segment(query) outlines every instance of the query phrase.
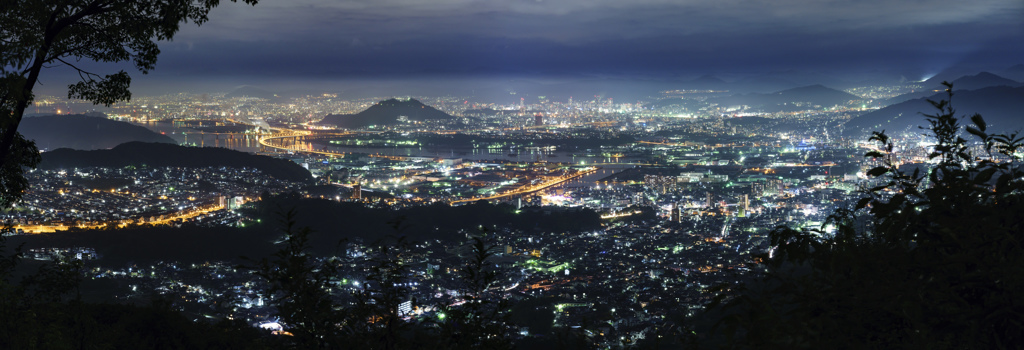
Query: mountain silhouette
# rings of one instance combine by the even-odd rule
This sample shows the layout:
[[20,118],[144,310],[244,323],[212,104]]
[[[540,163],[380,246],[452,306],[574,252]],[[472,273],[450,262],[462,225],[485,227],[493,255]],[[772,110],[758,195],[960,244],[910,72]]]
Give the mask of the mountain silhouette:
[[178,167],[217,167],[254,168],[280,180],[299,181],[310,181],[312,177],[308,170],[291,161],[222,148],[204,147],[188,147],[162,143],[128,142],[107,150],[93,150],[89,151],[75,150],[65,148],[43,153],[38,169],[57,169],[83,167],[109,167],[114,168],[132,165],[137,166],[145,165],[155,167],[171,166]]
[[826,107],[848,104],[852,101],[862,100],[858,96],[819,85],[811,85],[774,92],[769,94],[753,93],[736,95],[714,99],[712,101],[724,106],[746,105],[755,109],[770,110],[778,110],[779,106],[796,103],[801,103],[810,105],[805,107],[817,106]]
[[1024,81],[1024,64],[1017,64],[1010,67],[1000,72],[1001,75],[1008,78],[1020,81]]
[[429,120],[452,120],[456,118],[414,99],[405,100],[389,99],[377,103],[365,110],[356,114],[330,115],[325,116],[318,124],[331,125],[343,128],[359,128],[374,125],[382,126],[400,124],[404,122],[421,122]]
[[989,72],[982,72],[975,75],[965,76],[957,79],[952,82],[955,89],[972,90],[995,86],[1003,86],[1018,87],[1024,85],[1024,84]]
[[976,69],[964,66],[952,66],[954,67],[949,67],[933,75],[927,79],[919,83],[926,88],[941,86],[942,81],[952,81],[965,76],[979,73],[981,71]]
[[729,83],[716,76],[708,74],[710,75],[704,75],[686,83],[686,86],[693,88],[714,90],[729,89]]
[[[1022,83],[988,72],[981,72],[975,75],[970,75],[962,76],[952,81],[954,91],[967,90],[975,90],[983,88],[998,86],[1004,86],[1015,87],[1024,86]],[[931,80],[924,83],[927,88],[921,91],[917,91],[897,96],[884,101],[883,105],[891,105],[911,100],[930,97],[936,93],[942,92],[946,89],[939,83],[928,85]]]
[[[1011,131],[1024,128],[1024,87],[1010,87],[1005,85],[971,90],[955,91],[951,102],[959,116],[968,116],[978,113],[982,115],[987,124],[992,125],[995,130]],[[861,135],[875,131],[887,130],[892,134],[903,131],[920,132],[916,127],[927,124],[921,113],[933,114],[936,110],[926,99],[937,101],[946,98],[946,92],[934,93],[927,98],[919,98],[889,106],[857,117],[845,124],[845,135]]]
[[165,143],[176,144],[174,140],[167,136],[159,134],[144,127],[125,122],[108,119],[104,117],[80,115],[52,115],[46,116],[24,118],[18,129],[27,139],[35,141],[38,148],[42,150],[52,150],[60,148],[67,148],[83,150],[108,149],[123,143],[135,141]]
[[261,88],[250,86],[242,86],[230,92],[225,95],[226,98],[233,98],[248,97],[266,99],[271,100],[275,100],[279,98],[279,95],[277,94]]

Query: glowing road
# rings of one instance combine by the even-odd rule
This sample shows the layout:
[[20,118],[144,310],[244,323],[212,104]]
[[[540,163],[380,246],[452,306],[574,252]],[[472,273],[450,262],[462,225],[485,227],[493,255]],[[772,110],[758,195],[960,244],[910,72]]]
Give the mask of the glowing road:
[[[194,208],[167,215],[162,218],[157,217],[143,218],[124,220],[117,224],[120,227],[125,227],[130,224],[151,225],[161,225],[170,223],[177,220],[181,220],[193,218],[200,215],[224,209],[224,207],[219,205],[212,205],[206,207]],[[111,223],[99,225],[80,225],[68,226],[63,224],[55,225],[14,225],[13,228],[22,230],[26,233],[50,233],[58,231],[64,231],[71,228],[88,229],[101,229],[107,227]]]
[[536,185],[525,186],[505,192],[489,196],[454,200],[449,203],[453,205],[461,203],[473,202],[480,200],[490,200],[513,196],[521,195],[540,191],[545,189],[595,172],[601,168],[590,167],[580,171],[576,172],[570,175],[563,175]]

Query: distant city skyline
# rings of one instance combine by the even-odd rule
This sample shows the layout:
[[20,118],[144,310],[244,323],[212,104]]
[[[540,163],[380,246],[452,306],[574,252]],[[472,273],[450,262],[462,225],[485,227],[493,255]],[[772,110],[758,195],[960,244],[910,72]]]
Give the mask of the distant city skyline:
[[[1024,62],[1024,3],[1015,0],[955,1],[950,0],[827,2],[789,0],[770,3],[738,0],[708,2],[652,0],[633,2],[601,1],[509,1],[442,0],[423,3],[408,0],[354,1],[299,0],[284,2],[264,1],[254,7],[230,2],[214,10],[203,27],[186,24],[172,42],[163,42],[156,70],[145,76],[128,67],[91,65],[97,71],[111,72],[124,68],[131,73],[138,93],[158,92],[171,86],[210,84],[223,86],[308,81],[473,77],[589,77],[691,79],[703,74],[732,75],[788,70],[823,73],[844,72],[901,75],[918,80],[959,64],[997,71]],[[40,92],[60,93],[73,76],[63,69],[48,70]]]

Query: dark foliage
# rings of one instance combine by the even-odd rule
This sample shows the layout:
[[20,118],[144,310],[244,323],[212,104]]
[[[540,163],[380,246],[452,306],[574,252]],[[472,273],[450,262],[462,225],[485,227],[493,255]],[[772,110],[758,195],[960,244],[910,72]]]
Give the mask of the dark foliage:
[[462,296],[464,304],[458,307],[443,307],[442,311],[447,317],[438,320],[440,348],[449,349],[511,349],[513,345],[510,335],[512,331],[511,312],[511,303],[492,290],[498,278],[497,272],[492,269],[488,259],[493,256],[496,246],[488,241],[485,236],[476,236],[471,239],[472,253],[461,268]]
[[[1007,130],[1013,130],[1024,127],[1024,120],[1019,116],[1024,107],[1024,87],[995,86],[966,91],[957,91],[957,104],[961,109],[968,110],[984,115],[987,122],[991,123]],[[845,125],[844,133],[851,135],[861,135],[870,134],[870,131],[883,129],[895,132],[906,130],[913,130],[922,123],[918,116],[920,111],[931,108],[928,99],[935,100],[945,98],[943,93],[930,93],[924,97],[909,100],[888,106],[878,110],[864,114],[853,119]]]
[[[64,65],[78,72],[81,81],[68,86],[68,97],[82,99],[107,106],[130,98],[130,76],[124,70],[103,76],[80,68],[80,61],[107,62],[131,62],[143,75],[154,69],[159,52],[158,42],[171,39],[183,23],[191,22],[200,24],[206,21],[209,11],[220,4],[220,0],[156,0],[150,1],[102,0],[66,2],[27,0],[25,1],[0,1],[0,53],[0,187],[0,204],[7,205],[20,198],[21,192],[7,189],[17,189],[25,181],[21,171],[25,167],[32,167],[38,162],[37,149],[18,132],[26,109],[34,99],[33,90],[44,68]],[[256,4],[257,0],[242,0],[249,4]]]
[[479,227],[553,231],[582,231],[600,228],[601,222],[600,216],[593,210],[576,210],[572,209],[527,207],[520,211],[508,204],[491,205],[485,202],[459,206],[440,204],[413,207],[396,210],[372,208],[359,203],[342,203],[326,200],[301,198],[298,194],[283,194],[262,200],[257,207],[257,215],[267,224],[276,221],[275,217],[281,208],[296,208],[297,220],[324,234],[314,238],[314,247],[333,247],[338,239],[359,237],[369,242],[377,241],[394,230],[388,223],[404,217],[402,234],[412,240],[440,239],[460,241],[466,238],[465,232],[475,232]]
[[14,236],[7,239],[13,244],[24,244],[26,249],[46,247],[70,248],[75,247],[92,247],[103,253],[103,263],[108,264],[121,264],[129,262],[142,263],[149,263],[157,261],[179,261],[185,263],[201,263],[207,261],[235,261],[241,255],[262,256],[271,254],[275,249],[272,243],[279,235],[271,229],[251,228],[205,227],[192,227],[178,228],[170,226],[151,226],[109,230],[63,231],[45,234]]
[[284,231],[283,247],[270,258],[265,258],[257,262],[253,268],[257,274],[268,282],[268,292],[281,320],[290,326],[289,331],[295,335],[294,344],[307,349],[320,349],[338,347],[337,331],[343,319],[341,312],[335,308],[335,303],[328,289],[334,284],[337,277],[336,264],[330,261],[320,262],[308,252],[311,231],[308,227],[300,228],[296,226],[294,210],[282,215],[281,221]]
[[171,309],[169,303],[158,301],[150,306],[99,304],[83,302],[79,293],[82,273],[82,261],[62,260],[41,266],[39,270],[17,281],[13,273],[21,258],[21,249],[17,246],[7,252],[5,238],[0,237],[0,251],[4,254],[0,262],[0,316],[0,349],[272,349],[275,340],[266,337],[262,332],[246,324],[232,321],[224,321],[214,324],[193,322],[180,313]]
[[[771,253],[765,257],[766,274],[732,290],[698,319],[706,323],[696,328],[706,346],[732,348],[854,348],[985,349],[1018,348],[1024,341],[1024,307],[1020,306],[1024,289],[1024,225],[1019,218],[1024,206],[1019,153],[1023,139],[1015,135],[990,135],[981,115],[973,115],[964,129],[950,104],[951,88],[945,100],[930,102],[938,112],[925,116],[929,127],[924,128],[936,143],[930,156],[936,163],[928,172],[903,172],[893,155],[894,143],[885,133],[876,133],[872,139],[880,143],[880,149],[866,154],[880,165],[868,171],[878,185],[863,190],[865,197],[851,210],[838,210],[829,221],[838,228],[832,236],[821,230],[798,230],[782,227],[771,234]],[[967,142],[964,131],[975,136],[979,142]]]
[[[25,139],[20,133],[16,133],[12,138],[12,146],[6,156],[6,160],[0,163],[0,208],[7,208],[19,200],[28,188],[28,181],[24,174],[25,169],[33,168],[41,161],[41,157],[33,141]],[[4,128],[0,126],[0,132]],[[0,109],[0,114],[4,111]]]

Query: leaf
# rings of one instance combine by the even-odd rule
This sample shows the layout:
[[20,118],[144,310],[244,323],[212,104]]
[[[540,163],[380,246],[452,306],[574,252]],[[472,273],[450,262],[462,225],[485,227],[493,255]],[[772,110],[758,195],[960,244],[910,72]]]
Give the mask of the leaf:
[[988,135],[981,130],[975,127],[971,126],[966,126],[965,129],[967,132],[973,135],[977,136],[982,139],[987,139]]
[[128,89],[131,81],[130,77],[124,70],[118,73],[109,75],[98,81],[93,79],[76,83],[69,86],[68,98],[76,98],[86,100],[98,104],[102,104],[108,107],[117,102],[122,101],[128,101],[132,95]]
[[880,152],[876,151],[868,151],[870,152],[866,152],[864,156],[866,157],[875,158],[879,158],[884,157],[884,154]]
[[984,184],[988,182],[996,172],[999,169],[995,168],[989,168],[980,172],[975,178],[975,182],[980,184]]
[[883,131],[877,132],[873,132],[872,136],[869,139],[869,141],[878,141],[883,144],[887,143],[889,138],[887,134],[886,136],[884,129]]
[[888,168],[881,166],[879,166],[872,169],[867,172],[867,175],[871,177],[877,177],[882,175],[888,172],[889,170]]
[[970,118],[973,124],[976,126],[979,131],[983,132],[985,131],[987,126],[983,118],[980,114],[976,113]]

